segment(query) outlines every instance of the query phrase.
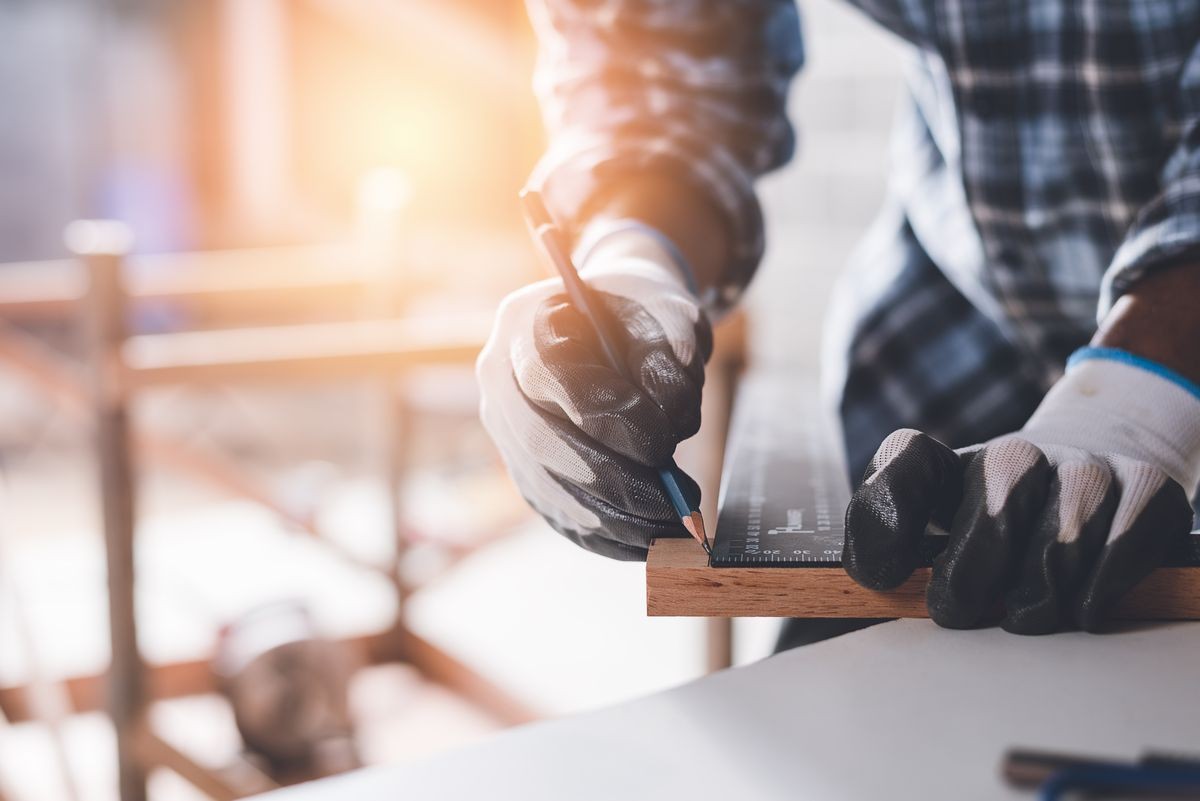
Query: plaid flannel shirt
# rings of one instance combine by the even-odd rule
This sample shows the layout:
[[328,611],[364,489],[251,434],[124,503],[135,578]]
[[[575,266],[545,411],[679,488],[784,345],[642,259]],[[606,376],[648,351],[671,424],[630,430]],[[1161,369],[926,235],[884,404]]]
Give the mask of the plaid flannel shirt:
[[[855,5],[906,42],[906,94],[895,134],[890,196],[835,299],[823,362],[841,414],[851,469],[858,475],[881,439],[898,426],[922,427],[957,448],[1019,428],[1060,373],[1069,353],[1086,342],[1115,298],[1147,271],[1200,251],[1200,2],[1193,0],[861,0]],[[762,220],[753,180],[791,158],[795,139],[785,111],[788,88],[803,61],[799,17],[791,0],[531,0],[531,12],[543,46],[536,80],[552,143],[530,180],[577,233],[587,224],[592,197],[634,170],[674,175],[708,196],[723,213],[735,246],[726,271],[704,300],[716,311],[732,304],[749,281],[763,251]]]

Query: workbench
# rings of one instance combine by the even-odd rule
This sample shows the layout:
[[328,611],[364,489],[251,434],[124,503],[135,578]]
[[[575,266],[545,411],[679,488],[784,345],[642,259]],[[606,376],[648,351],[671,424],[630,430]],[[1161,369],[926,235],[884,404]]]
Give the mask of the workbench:
[[1200,697],[1193,674],[1200,661],[1200,623],[1151,624],[1108,635],[1068,633],[1044,637],[1019,637],[994,629],[950,632],[924,620],[899,620],[722,672],[669,691],[587,714],[521,727],[422,763],[362,771],[260,796],[260,801],[354,801],[521,799],[525,801],[675,799],[694,801],[833,799],[1013,799],[1033,797],[1004,786],[997,773],[1006,748],[1021,746],[1133,759],[1146,750],[1195,753],[1200,743]]

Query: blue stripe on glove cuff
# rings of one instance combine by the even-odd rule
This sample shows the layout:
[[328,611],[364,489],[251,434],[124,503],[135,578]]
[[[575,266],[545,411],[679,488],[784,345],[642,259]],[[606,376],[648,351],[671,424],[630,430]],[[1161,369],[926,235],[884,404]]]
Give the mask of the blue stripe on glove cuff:
[[1084,347],[1074,352],[1069,358],[1067,364],[1068,369],[1088,360],[1103,359],[1122,363],[1145,370],[1167,380],[1185,390],[1200,401],[1200,386],[1183,376],[1164,366],[1145,358],[1121,349],[1102,347]]

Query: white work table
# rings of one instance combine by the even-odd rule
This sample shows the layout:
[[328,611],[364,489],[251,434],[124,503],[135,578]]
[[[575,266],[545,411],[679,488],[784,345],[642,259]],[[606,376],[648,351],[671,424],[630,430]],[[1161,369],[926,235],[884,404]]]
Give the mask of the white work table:
[[356,801],[521,799],[525,801],[672,799],[695,801],[742,801],[748,799],[1001,799],[1033,797],[1007,788],[997,774],[1004,750],[1014,745],[1133,759],[1145,750],[1200,752],[1200,622],[1147,626],[1102,636],[1073,633],[1038,638],[1018,637],[997,630],[945,631],[924,620],[901,620],[777,656],[750,666],[724,671],[673,690],[587,714],[522,727],[424,762],[362,771],[269,794],[259,801]]

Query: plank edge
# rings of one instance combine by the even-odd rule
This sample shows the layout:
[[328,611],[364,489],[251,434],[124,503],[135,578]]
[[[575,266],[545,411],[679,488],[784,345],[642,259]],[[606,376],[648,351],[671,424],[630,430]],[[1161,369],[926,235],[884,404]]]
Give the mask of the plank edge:
[[[928,618],[923,596],[931,569],[921,568],[902,586],[889,592],[876,592],[860,587],[840,568],[709,568],[706,555],[693,541],[682,539],[652,540],[646,565],[646,608],[648,616],[713,617],[807,617],[880,618],[887,617]],[[1118,605],[1113,617],[1126,620],[1200,620],[1200,567],[1166,567],[1157,569],[1130,592]]]

